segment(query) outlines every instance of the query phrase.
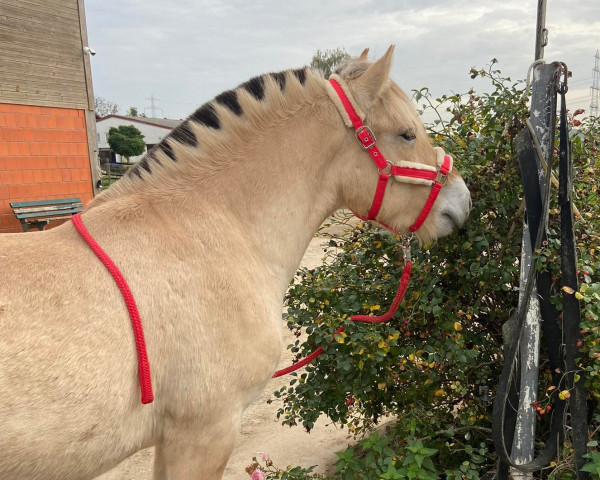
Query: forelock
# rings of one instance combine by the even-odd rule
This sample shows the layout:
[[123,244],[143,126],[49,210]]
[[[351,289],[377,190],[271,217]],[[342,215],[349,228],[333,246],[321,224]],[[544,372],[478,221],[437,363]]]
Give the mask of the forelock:
[[372,62],[361,60],[354,58],[355,59],[350,59],[338,67],[334,72],[341,77],[346,80],[352,80],[357,78],[361,76],[368,69]]

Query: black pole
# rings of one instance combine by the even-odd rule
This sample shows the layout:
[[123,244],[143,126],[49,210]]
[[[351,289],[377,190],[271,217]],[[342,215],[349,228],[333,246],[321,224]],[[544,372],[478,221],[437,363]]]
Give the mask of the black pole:
[[546,15],[546,8],[547,0],[538,0],[537,20],[536,37],[535,60],[539,60],[544,58],[544,48],[548,42],[548,32],[545,27]]

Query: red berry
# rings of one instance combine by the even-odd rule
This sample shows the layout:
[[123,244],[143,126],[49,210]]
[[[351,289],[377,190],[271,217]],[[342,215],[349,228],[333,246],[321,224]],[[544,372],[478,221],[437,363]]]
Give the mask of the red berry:
[[583,347],[583,342],[582,340],[578,340],[576,343],[576,347],[579,349]]

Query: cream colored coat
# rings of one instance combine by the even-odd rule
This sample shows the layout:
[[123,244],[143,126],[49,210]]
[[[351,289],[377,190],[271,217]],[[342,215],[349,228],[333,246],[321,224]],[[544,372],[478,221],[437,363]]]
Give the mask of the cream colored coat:
[[[198,145],[185,144],[172,135],[148,156],[147,163],[94,200],[83,215],[84,224],[124,273],[136,298],[145,331],[156,400],[150,405],[141,406],[134,341],[130,321],[118,290],[108,273],[68,222],[47,232],[0,235],[0,480],[81,480],[95,477],[142,448],[156,445],[155,480],[220,479],[234,442],[243,410],[257,397],[274,371],[282,349],[281,300],[308,244],[321,222],[342,206],[367,214],[378,177],[375,165],[346,128],[320,74],[307,69],[262,76],[263,99],[242,85],[235,92],[242,114],[216,100],[210,103],[220,128],[192,121],[187,124]],[[340,71],[377,137],[380,150],[393,162],[403,160],[435,165],[435,155],[409,99],[388,79],[393,48],[371,66],[362,55]],[[453,173],[419,235],[426,240],[446,235],[466,220],[470,203],[468,191],[458,173]],[[391,182],[378,219],[403,231],[413,222],[429,194],[429,187]],[[413,142],[402,137],[408,130],[417,134]]]

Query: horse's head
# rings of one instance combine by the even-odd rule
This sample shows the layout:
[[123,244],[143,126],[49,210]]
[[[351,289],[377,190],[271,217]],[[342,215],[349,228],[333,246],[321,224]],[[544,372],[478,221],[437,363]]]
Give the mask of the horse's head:
[[[346,206],[361,216],[376,220],[400,231],[414,231],[422,241],[435,239],[449,234],[463,224],[468,216],[471,204],[470,193],[458,171],[452,167],[452,159],[440,149],[432,146],[414,105],[408,97],[389,77],[393,51],[392,45],[383,57],[372,64],[366,61],[367,49],[360,57],[345,64],[331,77],[328,90],[349,130],[345,135],[345,141],[340,153],[344,167],[342,193]],[[435,199],[432,191],[443,185],[428,215],[422,210]],[[386,177],[389,177],[382,202],[377,198],[381,196]],[[372,147],[373,135],[376,139],[377,150]],[[360,118],[370,130],[360,127]],[[358,126],[356,134],[361,145],[353,137]]]

